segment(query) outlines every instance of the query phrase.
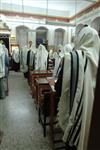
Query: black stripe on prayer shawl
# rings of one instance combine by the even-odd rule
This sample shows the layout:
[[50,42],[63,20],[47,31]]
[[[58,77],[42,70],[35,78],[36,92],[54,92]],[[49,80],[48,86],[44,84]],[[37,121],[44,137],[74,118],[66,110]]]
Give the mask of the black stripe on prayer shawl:
[[27,53],[27,65],[29,68],[30,62],[30,54],[31,50],[30,49]]
[[75,97],[77,86],[79,75],[79,57],[77,51],[75,51],[77,56],[77,70],[76,79],[75,90],[74,97]]
[[[83,82],[83,87],[81,96],[80,101],[78,105],[77,110],[75,116],[76,116],[75,119],[75,123],[73,127],[71,129],[69,133],[69,135],[67,139],[67,143],[69,143],[69,146],[71,142],[71,145],[75,145],[76,140],[80,141],[76,138],[79,138],[79,134],[80,134],[82,119],[80,122],[81,117],[82,117],[83,103],[82,99],[84,88],[84,84]],[[84,73],[85,73],[87,65],[87,61],[88,63],[87,57],[86,59],[84,69]]]
[[71,139],[75,131],[76,126],[77,128],[77,123],[78,123],[81,116],[83,106],[82,105],[81,103],[80,107],[77,117],[76,119],[75,117],[75,122],[73,127],[71,128],[68,139],[67,138],[68,143]]
[[58,77],[57,82],[55,84],[55,88],[57,97],[61,97],[62,87],[62,82],[63,74],[64,62],[64,58],[62,58],[60,65]]
[[33,54],[33,61],[32,68],[34,71],[35,67],[35,54]]
[[81,121],[79,126],[78,127],[76,134],[73,140],[73,142],[74,144],[80,132],[81,128],[82,121]]
[[[74,100],[74,99],[76,92],[77,86],[79,75],[79,57],[77,52],[76,51],[69,54],[71,54],[71,74],[70,87],[70,95],[71,97],[70,102],[71,104]],[[70,135],[72,132],[72,130],[70,130],[68,138],[69,140]],[[70,104],[70,114],[71,112],[72,107]],[[72,98],[73,96],[73,101],[72,102]],[[72,96],[73,93],[75,95]],[[73,64],[74,62],[74,66]],[[73,87],[73,91],[72,89]],[[67,141],[69,141],[68,139]]]
[[[81,129],[82,120],[81,119],[79,126],[78,124],[78,129],[75,129],[77,130],[73,129],[73,132],[75,130],[75,132],[77,133],[73,133],[73,135],[72,139],[74,140],[72,142],[75,146],[74,142],[75,144],[75,140],[76,141]],[[76,128],[79,121],[80,117],[82,117],[83,104],[82,99],[84,89],[84,85],[83,83],[83,88],[81,98],[82,106],[80,114],[78,117],[79,117],[76,123]],[[87,65],[87,57],[86,59],[84,69],[84,73],[85,73]],[[78,114],[78,112],[80,108],[79,107],[77,108],[76,117]],[[80,104],[79,105],[80,107]]]
[[69,144],[72,143],[70,144],[75,145],[75,141],[76,141],[79,134],[78,130],[79,131],[78,129],[81,124],[82,120],[81,118],[82,116],[82,112],[83,108],[82,106],[78,117],[76,121],[72,130],[72,132],[69,138],[68,144],[69,142]]
[[[71,59],[71,72],[70,85],[70,103],[72,100],[72,95],[71,93],[72,89],[71,91],[72,87],[72,80],[73,68],[73,56],[71,52],[70,51]],[[70,104],[70,115],[71,113],[71,102]]]
[[84,73],[86,70],[88,60],[86,56],[85,68],[84,66]]
[[78,54],[75,50],[75,52],[70,52],[71,56],[71,71],[70,86],[70,114],[73,106],[73,103],[76,92],[78,79],[79,65],[79,59]]
[[[76,117],[81,103],[83,94],[84,86],[83,84],[83,87],[81,96],[77,110],[75,115]],[[86,59],[84,69],[84,73],[85,73],[87,65],[87,57]]]

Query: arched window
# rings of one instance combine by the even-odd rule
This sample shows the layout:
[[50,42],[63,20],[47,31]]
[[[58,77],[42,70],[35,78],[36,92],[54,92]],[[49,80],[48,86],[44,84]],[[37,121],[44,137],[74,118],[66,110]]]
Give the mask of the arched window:
[[47,44],[47,39],[48,41],[47,37],[48,29],[44,27],[38,27],[36,30],[36,45],[38,45],[38,43],[41,43],[45,45]]
[[64,37],[65,30],[60,28],[58,29],[55,30],[54,43],[55,47],[56,46],[60,44],[63,45]]
[[20,26],[16,27],[16,41],[20,48],[26,45],[28,45],[28,27],[24,26]]

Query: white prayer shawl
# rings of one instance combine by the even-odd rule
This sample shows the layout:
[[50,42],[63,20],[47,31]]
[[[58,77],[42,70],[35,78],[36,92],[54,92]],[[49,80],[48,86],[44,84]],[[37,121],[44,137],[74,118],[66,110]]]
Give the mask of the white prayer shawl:
[[30,48],[28,49],[30,49],[35,53],[36,53],[36,49],[35,45],[32,44]]
[[55,59],[55,66],[53,72],[53,77],[56,78],[57,77],[57,73],[61,60],[63,56],[62,57],[57,54],[56,58]]
[[56,52],[53,53],[53,57],[55,60],[57,56],[58,58],[58,53]]
[[52,48],[49,52],[49,58],[52,59],[53,59],[53,52]]
[[22,66],[22,70],[24,73],[28,71],[27,60],[27,54],[28,50],[27,46],[25,46],[22,48],[21,55],[21,60]]
[[4,44],[2,45],[5,52],[7,56],[8,57],[9,57],[8,50]]
[[[58,117],[59,123],[64,132],[63,140],[66,142],[70,128],[73,126],[75,117],[75,113],[77,108],[78,102],[79,102],[82,91],[83,85],[84,83],[83,97],[82,95],[83,107],[82,124],[81,128],[80,137],[78,148],[78,150],[86,150],[87,146],[91,118],[93,104],[94,96],[94,91],[96,83],[96,75],[98,66],[98,62],[100,49],[100,41],[97,32],[93,29],[89,27],[84,27],[86,28],[83,28],[78,37],[78,44],[77,42],[78,50],[77,50],[79,57],[79,75],[78,84],[72,110],[71,114],[69,117],[69,113],[70,93],[70,78],[71,66],[70,68],[71,61],[70,63],[71,59],[70,54],[66,54],[64,58],[64,70],[63,74],[62,91],[61,98],[58,105]],[[86,57],[88,61],[86,71],[84,75],[84,67],[85,61]],[[84,60],[81,52],[82,50],[84,53]]]
[[[64,52],[63,47],[60,43],[58,46],[58,53],[61,58],[64,56]],[[60,50],[60,51],[59,52],[59,50]]]
[[4,77],[5,75],[5,54],[2,44],[0,44],[0,78]]
[[[68,52],[68,54],[65,54],[64,61],[64,67],[63,84],[62,89],[61,100],[60,100],[58,109],[59,111],[58,116],[60,125],[64,132],[63,140],[66,142],[68,136],[71,128],[72,127],[76,116],[75,115],[78,105],[80,101],[82,90],[83,88],[84,74],[85,59],[83,59],[82,53],[81,51],[77,51],[79,58],[79,76],[78,80],[76,93],[73,106],[71,114],[70,113],[70,85],[71,69],[69,66],[71,65],[71,56]],[[62,117],[63,115],[64,117],[64,118]],[[67,81],[66,79],[67,77]]]
[[86,28],[83,28],[79,35],[78,41],[80,41],[79,44],[79,49],[83,51],[88,59],[88,63],[86,72],[85,76],[84,85],[84,92],[83,97],[84,103],[83,108],[82,125],[80,139],[79,143],[78,150],[87,150],[87,145],[89,133],[90,124],[92,112],[93,105],[94,99],[94,92],[96,84],[96,76],[98,67],[98,63],[100,50],[100,41],[97,31],[89,27],[84,27]]
[[19,48],[17,48],[13,50],[12,55],[13,60],[17,63],[19,63],[20,59],[20,55]]
[[[55,65],[53,73],[53,77],[56,78],[57,78],[57,73],[61,60],[64,56],[63,46],[60,44],[58,46],[58,52],[55,58]],[[59,51],[60,49],[60,53]]]
[[84,28],[84,24],[78,24],[76,27],[75,36],[77,37],[80,31]]
[[44,46],[40,44],[37,50],[36,57],[35,66],[35,70],[47,70],[47,63],[48,53],[45,47]]
[[74,39],[75,46],[74,51],[76,48],[76,51],[78,47],[77,44],[77,38],[80,32],[84,27],[84,24],[79,24],[76,26],[75,35],[75,41]]
[[72,51],[72,47],[71,44],[66,44],[63,49],[63,53],[70,52]]
[[36,51],[36,47],[32,44],[33,45],[29,48],[30,52],[30,67],[34,66],[33,65],[33,62],[35,58]]

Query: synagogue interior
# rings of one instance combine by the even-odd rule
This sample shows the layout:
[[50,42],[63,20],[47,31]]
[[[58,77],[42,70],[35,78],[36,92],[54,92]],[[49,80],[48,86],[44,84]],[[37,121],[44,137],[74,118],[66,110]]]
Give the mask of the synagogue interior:
[[0,0],[0,150],[100,150],[100,120],[99,116],[100,112],[100,77],[100,58],[99,60],[100,52],[100,0]]

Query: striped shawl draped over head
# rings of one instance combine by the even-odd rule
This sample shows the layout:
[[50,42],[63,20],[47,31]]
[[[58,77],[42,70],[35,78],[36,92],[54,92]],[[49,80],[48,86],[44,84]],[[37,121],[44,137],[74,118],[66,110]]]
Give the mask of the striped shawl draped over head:
[[[85,27],[79,32],[76,45],[77,45],[77,50],[74,52],[70,52],[72,53],[76,53],[77,57],[73,59],[74,61],[72,62],[72,58],[70,53],[67,53],[64,57],[64,63],[62,87],[62,91],[60,100],[58,104],[58,118],[59,124],[63,131],[64,132],[63,139],[66,142],[70,145],[76,145],[78,150],[86,150],[88,138],[92,111],[94,96],[94,91],[96,83],[96,77],[98,65],[100,46],[100,40],[97,33],[93,28],[89,27]],[[73,66],[73,70],[76,70],[76,81],[77,85],[73,79],[73,83],[71,83],[72,70],[72,66]],[[75,88],[74,97],[71,103],[71,101],[72,93],[73,95],[71,87],[73,88],[74,86],[75,84]],[[77,62],[76,68],[74,68],[74,62]],[[75,72],[73,71],[74,76]]]

